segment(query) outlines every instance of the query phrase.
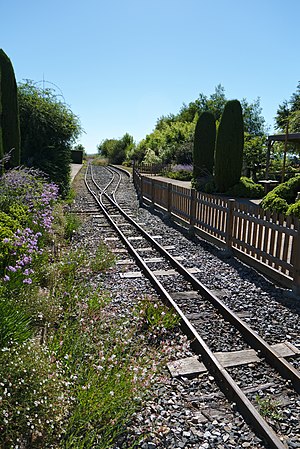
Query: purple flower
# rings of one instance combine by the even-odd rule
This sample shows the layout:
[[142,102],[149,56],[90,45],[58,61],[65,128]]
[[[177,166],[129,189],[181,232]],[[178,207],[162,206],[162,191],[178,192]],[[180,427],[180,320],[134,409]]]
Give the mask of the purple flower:
[[23,281],[24,284],[31,284],[32,283],[32,279],[30,278],[25,278]]
[[10,277],[7,275],[5,275],[3,279],[6,283],[7,282],[10,280]]
[[16,272],[17,271],[16,268],[10,265],[7,267],[8,270],[12,272]]

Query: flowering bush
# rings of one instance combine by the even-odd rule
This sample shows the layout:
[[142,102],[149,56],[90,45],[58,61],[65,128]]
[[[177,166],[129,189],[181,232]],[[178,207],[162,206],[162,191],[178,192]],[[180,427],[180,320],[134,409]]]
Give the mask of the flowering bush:
[[51,231],[53,216],[52,212],[54,203],[58,197],[58,187],[52,183],[47,183],[41,172],[35,170],[25,169],[13,169],[4,174],[0,180],[0,205],[1,209],[0,218],[0,273],[6,283],[12,280],[29,284],[33,281],[30,276],[33,272],[31,266],[34,259],[41,253],[42,241]]
[[178,164],[174,166],[173,166],[171,170],[167,173],[167,177],[174,179],[185,181],[189,181],[192,179],[193,171],[193,166],[188,164]]
[[0,352],[0,410],[1,414],[0,427],[0,447],[5,448],[42,448],[59,447],[51,445],[61,439],[64,427],[64,422],[71,402],[69,391],[70,382],[64,380],[63,370],[59,362],[54,362],[47,348],[34,341],[30,341],[17,345],[13,345],[3,348]]

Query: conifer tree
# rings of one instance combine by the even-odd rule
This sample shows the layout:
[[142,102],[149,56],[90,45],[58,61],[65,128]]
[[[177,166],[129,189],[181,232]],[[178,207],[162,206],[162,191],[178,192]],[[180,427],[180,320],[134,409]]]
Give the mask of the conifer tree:
[[226,103],[221,119],[216,142],[215,163],[215,179],[218,191],[219,193],[224,193],[235,184],[239,182],[241,174],[242,166],[244,139],[244,131],[242,110],[240,102],[237,100],[231,100]]
[[196,125],[194,137],[193,156],[193,175],[194,179],[207,176],[213,174],[214,162],[215,143],[216,135],[216,127],[214,115],[211,112],[207,111],[200,114],[199,118]]
[[18,103],[17,86],[13,67],[10,60],[4,51],[0,48],[0,99],[1,103],[0,110],[0,140],[1,138],[0,147],[0,159],[5,154],[11,152],[10,159],[8,165],[11,166],[16,166],[20,164],[20,131],[19,118]]

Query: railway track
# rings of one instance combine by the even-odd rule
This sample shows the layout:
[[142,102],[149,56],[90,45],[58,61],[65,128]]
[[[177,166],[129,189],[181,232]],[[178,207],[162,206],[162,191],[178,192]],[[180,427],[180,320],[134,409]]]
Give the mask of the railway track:
[[[181,318],[182,327],[193,343],[194,351],[201,356],[204,367],[199,362],[193,369],[200,372],[207,367],[227,397],[238,409],[245,419],[266,442],[268,447],[275,448],[289,447],[288,436],[286,439],[279,428],[279,435],[261,416],[244,391],[251,391],[250,396],[256,388],[251,385],[245,385],[245,380],[241,383],[240,378],[245,379],[245,374],[250,369],[255,370],[256,363],[265,364],[271,383],[278,387],[279,381],[299,405],[300,375],[298,370],[286,360],[285,356],[293,354],[293,347],[289,351],[278,344],[275,348],[266,342],[212,292],[204,286],[196,276],[197,270],[185,268],[179,256],[172,255],[172,246],[165,247],[161,244],[159,236],[151,236],[132,217],[132,208],[125,204],[119,206],[116,196],[122,177],[113,169],[101,169],[101,177],[94,177],[92,165],[88,167],[85,177],[86,186],[95,200],[90,205],[93,214],[98,210],[93,204],[97,204],[105,225],[109,224],[113,231],[113,235],[107,239],[120,239],[130,255],[130,259],[123,257],[122,265],[132,267],[135,263],[140,271],[125,272],[123,277],[145,275],[165,303],[174,308]],[[209,340],[207,336],[212,331],[215,337],[213,347],[209,347]],[[178,362],[177,367],[180,373],[182,363]],[[243,390],[239,387],[242,383]],[[176,369],[176,364],[172,367]]]

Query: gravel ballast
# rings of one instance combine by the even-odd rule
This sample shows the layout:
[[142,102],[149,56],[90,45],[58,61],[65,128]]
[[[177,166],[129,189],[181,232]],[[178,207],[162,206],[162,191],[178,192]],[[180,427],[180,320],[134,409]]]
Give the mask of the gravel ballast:
[[[299,301],[290,298],[289,291],[276,286],[252,269],[196,236],[191,237],[185,229],[176,224],[165,223],[163,215],[147,207],[139,208],[137,198],[131,181],[123,174],[122,185],[116,196],[118,201],[129,204],[133,215],[150,234],[162,236],[163,245],[174,245],[175,249],[170,252],[183,257],[182,264],[187,267],[198,267],[199,273],[195,275],[207,287],[211,289],[270,344],[288,341],[300,349]],[[141,437],[137,447],[145,449],[164,448],[219,448],[258,448],[265,447],[223,395],[210,374],[206,372],[193,379],[183,377],[172,379],[166,367],[157,380],[142,408],[132,418],[130,426],[113,448],[127,448]],[[156,293],[145,278],[130,279],[122,278],[119,274],[127,270],[134,271],[132,266],[117,265],[104,276],[100,274],[94,282],[101,282],[113,297],[112,306],[124,317],[132,305],[145,296],[156,297]],[[74,242],[80,242],[93,251],[98,241],[114,234],[105,232],[101,224],[103,219],[86,216],[83,226],[74,238]],[[88,203],[94,203],[83,185],[82,175],[78,175],[76,183],[77,197],[72,209],[79,212],[86,210]],[[171,358],[181,358],[193,355],[184,336],[178,331],[174,341]],[[288,426],[288,447],[299,447],[299,420]],[[281,396],[274,386],[269,387],[267,393],[280,401]],[[105,241],[113,249],[123,247],[117,240]],[[257,385],[266,385],[269,380],[258,376]],[[291,410],[292,419],[299,419],[299,410]],[[299,367],[299,358],[293,361],[294,367]],[[94,225],[98,226],[99,231],[96,235]],[[119,252],[120,259],[126,257]],[[245,376],[251,375],[245,369]],[[283,424],[278,428],[285,430]],[[184,290],[184,286],[180,285],[180,290]],[[288,397],[288,390],[283,396]],[[171,277],[169,282],[175,284]],[[251,393],[252,397],[258,393]]]

